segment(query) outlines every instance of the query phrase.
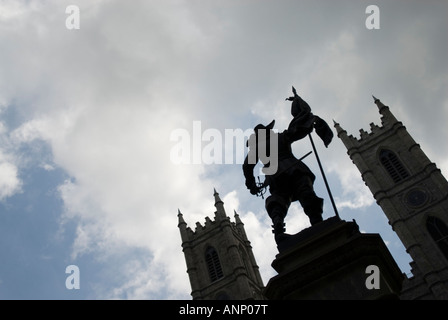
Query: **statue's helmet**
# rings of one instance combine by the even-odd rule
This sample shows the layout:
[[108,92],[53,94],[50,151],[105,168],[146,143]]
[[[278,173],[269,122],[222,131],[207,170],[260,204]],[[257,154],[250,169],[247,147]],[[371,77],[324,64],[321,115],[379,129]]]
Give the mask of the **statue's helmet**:
[[262,125],[264,124],[259,124],[254,128],[255,134],[257,134],[258,130],[262,129],[269,130],[273,129],[273,128],[275,124],[275,120],[272,120],[271,123],[270,123],[266,126]]
[[[256,141],[258,137],[259,130],[265,130],[269,131],[272,130],[275,124],[275,119],[274,119],[266,126],[262,124],[258,124],[254,129],[255,134],[253,134],[251,135],[246,143],[246,146],[255,145]],[[266,138],[266,135],[265,136]]]

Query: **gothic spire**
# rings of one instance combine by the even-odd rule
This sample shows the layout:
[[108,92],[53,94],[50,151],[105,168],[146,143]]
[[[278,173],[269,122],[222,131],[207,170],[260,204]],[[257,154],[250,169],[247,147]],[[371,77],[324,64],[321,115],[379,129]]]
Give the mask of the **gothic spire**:
[[379,100],[381,99],[376,98],[373,94],[372,96],[374,100],[375,105],[376,104],[379,109],[380,113],[381,111],[384,107],[387,107]]
[[218,219],[224,219],[227,217],[223,204],[224,204],[215,188],[214,187],[214,192],[215,206],[217,210],[215,213],[215,217]]
[[219,194],[216,190],[216,188],[214,188],[214,195],[213,193],[215,200],[215,205],[220,202],[222,203],[222,201],[219,196]]
[[234,211],[234,214],[236,227],[237,227],[240,232],[240,233],[243,237],[245,241],[249,241],[246,234],[244,227],[244,225],[235,209]]
[[335,129],[336,129],[337,133],[337,135],[342,141],[347,148],[348,149],[350,149],[353,145],[356,139],[351,135],[350,136],[348,135],[346,130],[341,127],[340,124],[333,120]]
[[182,224],[186,224],[185,219],[184,221],[183,216],[179,208],[178,210],[178,225],[180,226]]
[[235,211],[237,210],[234,210],[234,214],[236,225],[238,225],[243,224],[237,212]]
[[183,242],[187,241],[188,239],[187,225],[184,219],[183,220],[183,216],[179,209],[178,210],[178,227],[180,231],[181,237]]
[[375,103],[377,106],[381,115],[383,116],[382,120],[382,124],[388,126],[386,125],[391,126],[399,121],[395,118],[395,117],[390,111],[388,106],[384,105],[379,99],[372,95],[373,98]]
[[338,137],[339,136],[341,132],[345,131],[340,125],[339,123],[338,123],[333,119],[334,126],[337,132]]

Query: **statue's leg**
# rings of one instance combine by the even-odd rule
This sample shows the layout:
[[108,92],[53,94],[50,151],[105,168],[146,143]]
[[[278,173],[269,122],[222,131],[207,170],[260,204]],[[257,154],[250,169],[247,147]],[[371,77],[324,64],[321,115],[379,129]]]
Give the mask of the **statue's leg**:
[[319,222],[323,221],[322,215],[323,211],[323,199],[317,196],[314,191],[313,186],[312,180],[307,176],[300,177],[300,182],[297,189],[297,198],[301,204],[305,213],[309,218],[311,225],[313,225]]
[[284,220],[286,216],[290,203],[289,201],[280,195],[276,194],[271,194],[266,200],[266,209],[273,223],[272,228],[273,226],[273,232],[276,239],[285,233],[285,227]]
[[317,197],[313,190],[309,192],[305,192],[302,201],[299,200],[301,203],[303,207],[305,213],[309,218],[311,225],[313,225],[322,221],[323,221],[322,215],[323,211],[323,199],[319,197]]

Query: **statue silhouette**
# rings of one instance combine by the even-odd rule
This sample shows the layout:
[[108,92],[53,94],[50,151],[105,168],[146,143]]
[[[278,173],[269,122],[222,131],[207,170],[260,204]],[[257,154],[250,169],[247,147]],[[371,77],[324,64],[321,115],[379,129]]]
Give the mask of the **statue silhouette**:
[[[273,223],[273,232],[277,243],[285,237],[285,226],[284,221],[291,202],[299,201],[312,226],[322,221],[323,199],[317,196],[313,187],[315,176],[307,166],[293,155],[291,147],[292,143],[301,139],[311,133],[314,129],[327,147],[332,141],[333,133],[327,123],[318,116],[313,115],[310,107],[297,93],[293,86],[294,96],[285,99],[292,101],[291,108],[292,120],[287,129],[280,133],[272,131],[275,123],[275,119],[266,126],[259,124],[254,128],[255,133],[250,136],[247,145],[249,149],[243,165],[246,186],[253,195],[262,195],[264,188],[269,187],[270,195],[265,202],[266,209]],[[259,160],[264,166],[263,170],[269,169],[274,158],[277,162],[277,171],[268,173],[263,184],[256,183],[253,171]],[[265,150],[266,156],[261,155],[260,150]],[[276,149],[275,155],[272,149]]]

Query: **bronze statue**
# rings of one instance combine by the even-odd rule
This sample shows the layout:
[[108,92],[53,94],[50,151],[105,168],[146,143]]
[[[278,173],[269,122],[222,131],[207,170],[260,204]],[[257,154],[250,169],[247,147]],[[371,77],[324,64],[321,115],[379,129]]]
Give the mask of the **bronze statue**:
[[[249,150],[243,165],[243,170],[246,186],[252,194],[262,196],[265,188],[269,186],[270,195],[265,202],[266,209],[273,223],[273,231],[277,244],[286,237],[284,220],[291,202],[299,201],[312,226],[322,221],[323,199],[317,196],[313,187],[315,176],[307,166],[293,155],[291,147],[292,143],[303,138],[311,133],[314,129],[327,148],[333,137],[333,133],[327,123],[319,117],[312,114],[310,106],[299,96],[293,86],[294,96],[285,99],[292,101],[291,108],[292,120],[287,129],[280,133],[276,133],[272,130],[275,124],[275,120],[266,126],[259,124],[254,128],[255,133],[251,135],[247,143]],[[277,162],[276,171],[266,174],[264,184],[256,183],[253,171],[258,161],[263,162],[264,170],[270,167],[274,158]],[[265,150],[266,156],[261,155],[259,150]]]

